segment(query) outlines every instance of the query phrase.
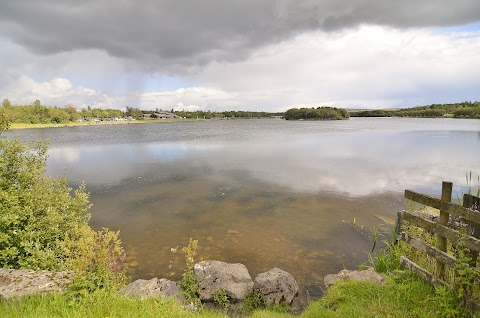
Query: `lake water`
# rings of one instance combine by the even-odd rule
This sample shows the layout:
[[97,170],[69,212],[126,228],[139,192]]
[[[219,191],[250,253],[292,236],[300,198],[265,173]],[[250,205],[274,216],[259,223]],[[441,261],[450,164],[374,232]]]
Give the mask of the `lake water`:
[[172,247],[185,246],[190,237],[199,240],[198,258],[245,263],[252,277],[273,267],[278,267],[292,273],[301,286],[302,300],[307,291],[314,296],[318,293],[325,275],[345,268],[353,269],[365,261],[374,243],[366,230],[378,227],[385,229],[394,222],[397,211],[404,208],[403,190],[412,189],[432,194],[439,194],[442,180],[454,181],[454,192],[460,193],[459,185],[465,186],[465,174],[471,171],[476,175],[480,172],[480,120],[379,118],[353,118],[347,121],[289,121],[270,119],[138,124],[19,130],[7,133],[26,139],[44,138],[51,140],[47,174],[54,176],[67,174],[73,187],[85,180],[93,204],[91,224],[95,228],[107,227],[119,231],[127,251],[131,278],[164,277],[179,280],[184,263],[182,256],[171,252]]

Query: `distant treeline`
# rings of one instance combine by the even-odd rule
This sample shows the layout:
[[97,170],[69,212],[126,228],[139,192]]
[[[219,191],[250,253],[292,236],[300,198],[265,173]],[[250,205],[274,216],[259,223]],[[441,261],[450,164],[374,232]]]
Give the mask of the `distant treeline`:
[[353,111],[349,112],[351,117],[418,117],[429,118],[444,117],[467,118],[480,118],[480,102],[476,101],[474,102],[466,101],[461,103],[447,104],[434,104],[427,106],[422,106],[397,110],[385,110]]
[[225,111],[221,112],[203,111],[175,111],[171,110],[171,112],[179,116],[191,119],[199,118],[203,119],[203,118],[207,119],[224,118],[269,118],[273,116],[277,116],[281,117],[285,114],[283,112],[277,113],[266,112],[246,111]]
[[344,109],[339,109],[331,107],[320,107],[316,108],[292,108],[286,111],[284,116],[286,120],[297,120],[301,119],[306,120],[340,120],[349,118],[349,113]]
[[[96,119],[103,120],[107,119],[131,117],[133,119],[144,119],[144,114],[150,114],[160,110],[141,110],[138,108],[127,106],[125,111],[117,109],[104,109],[87,107],[77,111],[76,107],[70,104],[63,107],[51,106],[43,105],[39,100],[35,100],[32,104],[22,105],[12,105],[8,99],[3,99],[1,110],[7,120],[11,123],[36,124],[62,124],[77,121],[84,119]],[[179,116],[187,118],[213,119],[216,118],[265,118],[275,116],[283,116],[284,113],[276,113],[245,111],[226,111],[222,112],[200,111],[174,111],[172,108],[171,112]]]
[[143,118],[143,113],[138,109],[127,107],[127,112],[117,109],[104,109],[87,107],[82,109],[79,111],[72,105],[67,105],[62,108],[54,106],[44,106],[39,100],[35,100],[32,104],[22,105],[12,105],[8,99],[4,99],[2,103],[2,110],[3,114],[8,121],[12,123],[41,124],[58,124],[72,122],[84,118],[92,119],[93,118],[103,119],[108,118],[117,118],[129,116]]

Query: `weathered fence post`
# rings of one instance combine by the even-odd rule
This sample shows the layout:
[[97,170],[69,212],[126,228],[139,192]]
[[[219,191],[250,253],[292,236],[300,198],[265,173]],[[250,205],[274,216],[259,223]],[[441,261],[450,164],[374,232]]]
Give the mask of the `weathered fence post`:
[[396,241],[398,242],[401,236],[401,232],[403,217],[403,213],[406,211],[404,210],[397,212],[397,218],[395,226]]
[[[468,194],[464,194],[463,199],[463,207],[470,209],[479,210],[480,210],[479,206],[480,204],[480,198]],[[468,230],[467,234],[471,236],[476,238],[480,238],[480,225],[474,222],[469,221],[467,222],[468,226]],[[478,252],[474,250],[470,250],[470,254],[472,259],[470,265],[475,268],[479,253]]]
[[[442,191],[441,200],[447,202],[451,203],[452,189],[453,185],[452,182],[442,181]],[[440,251],[445,252],[447,251],[447,239],[439,234],[437,234],[437,247]],[[443,280],[445,269],[445,265],[437,259],[436,264],[436,277]],[[444,211],[440,210],[439,224],[446,226],[448,225],[449,217],[449,213]]]

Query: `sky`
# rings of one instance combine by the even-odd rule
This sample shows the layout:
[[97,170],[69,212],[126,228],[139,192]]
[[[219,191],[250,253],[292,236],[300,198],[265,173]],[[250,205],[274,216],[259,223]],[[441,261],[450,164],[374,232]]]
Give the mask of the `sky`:
[[13,104],[30,104],[37,98],[45,105],[110,108],[137,107],[143,109],[284,111],[292,107],[309,107],[328,106],[354,108],[410,107],[429,104],[480,100],[480,1],[476,0],[254,0],[205,0],[199,1],[160,0],[0,0],[0,99],[8,98]]

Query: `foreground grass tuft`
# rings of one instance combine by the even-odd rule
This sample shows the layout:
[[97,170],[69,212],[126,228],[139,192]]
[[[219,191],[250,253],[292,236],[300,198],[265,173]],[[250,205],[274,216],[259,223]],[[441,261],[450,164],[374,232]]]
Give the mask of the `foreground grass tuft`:
[[20,301],[0,304],[0,317],[23,317],[27,318],[60,317],[78,318],[91,317],[107,317],[111,318],[118,317],[127,318],[148,317],[202,317],[209,318],[224,317],[223,314],[212,312],[197,313],[183,309],[176,300],[168,299],[146,299],[142,300],[124,296],[120,296],[116,292],[99,290],[87,296],[79,298],[73,298],[68,295],[55,294],[29,297]]
[[307,310],[303,313],[302,317],[309,318],[352,317],[397,317],[401,318],[414,317],[464,317],[460,311],[450,310],[446,310],[445,305],[445,298],[439,297],[431,286],[409,273],[395,273],[388,277],[386,285],[379,285],[369,282],[364,282],[346,281],[338,283],[329,288],[324,298],[311,304]]

